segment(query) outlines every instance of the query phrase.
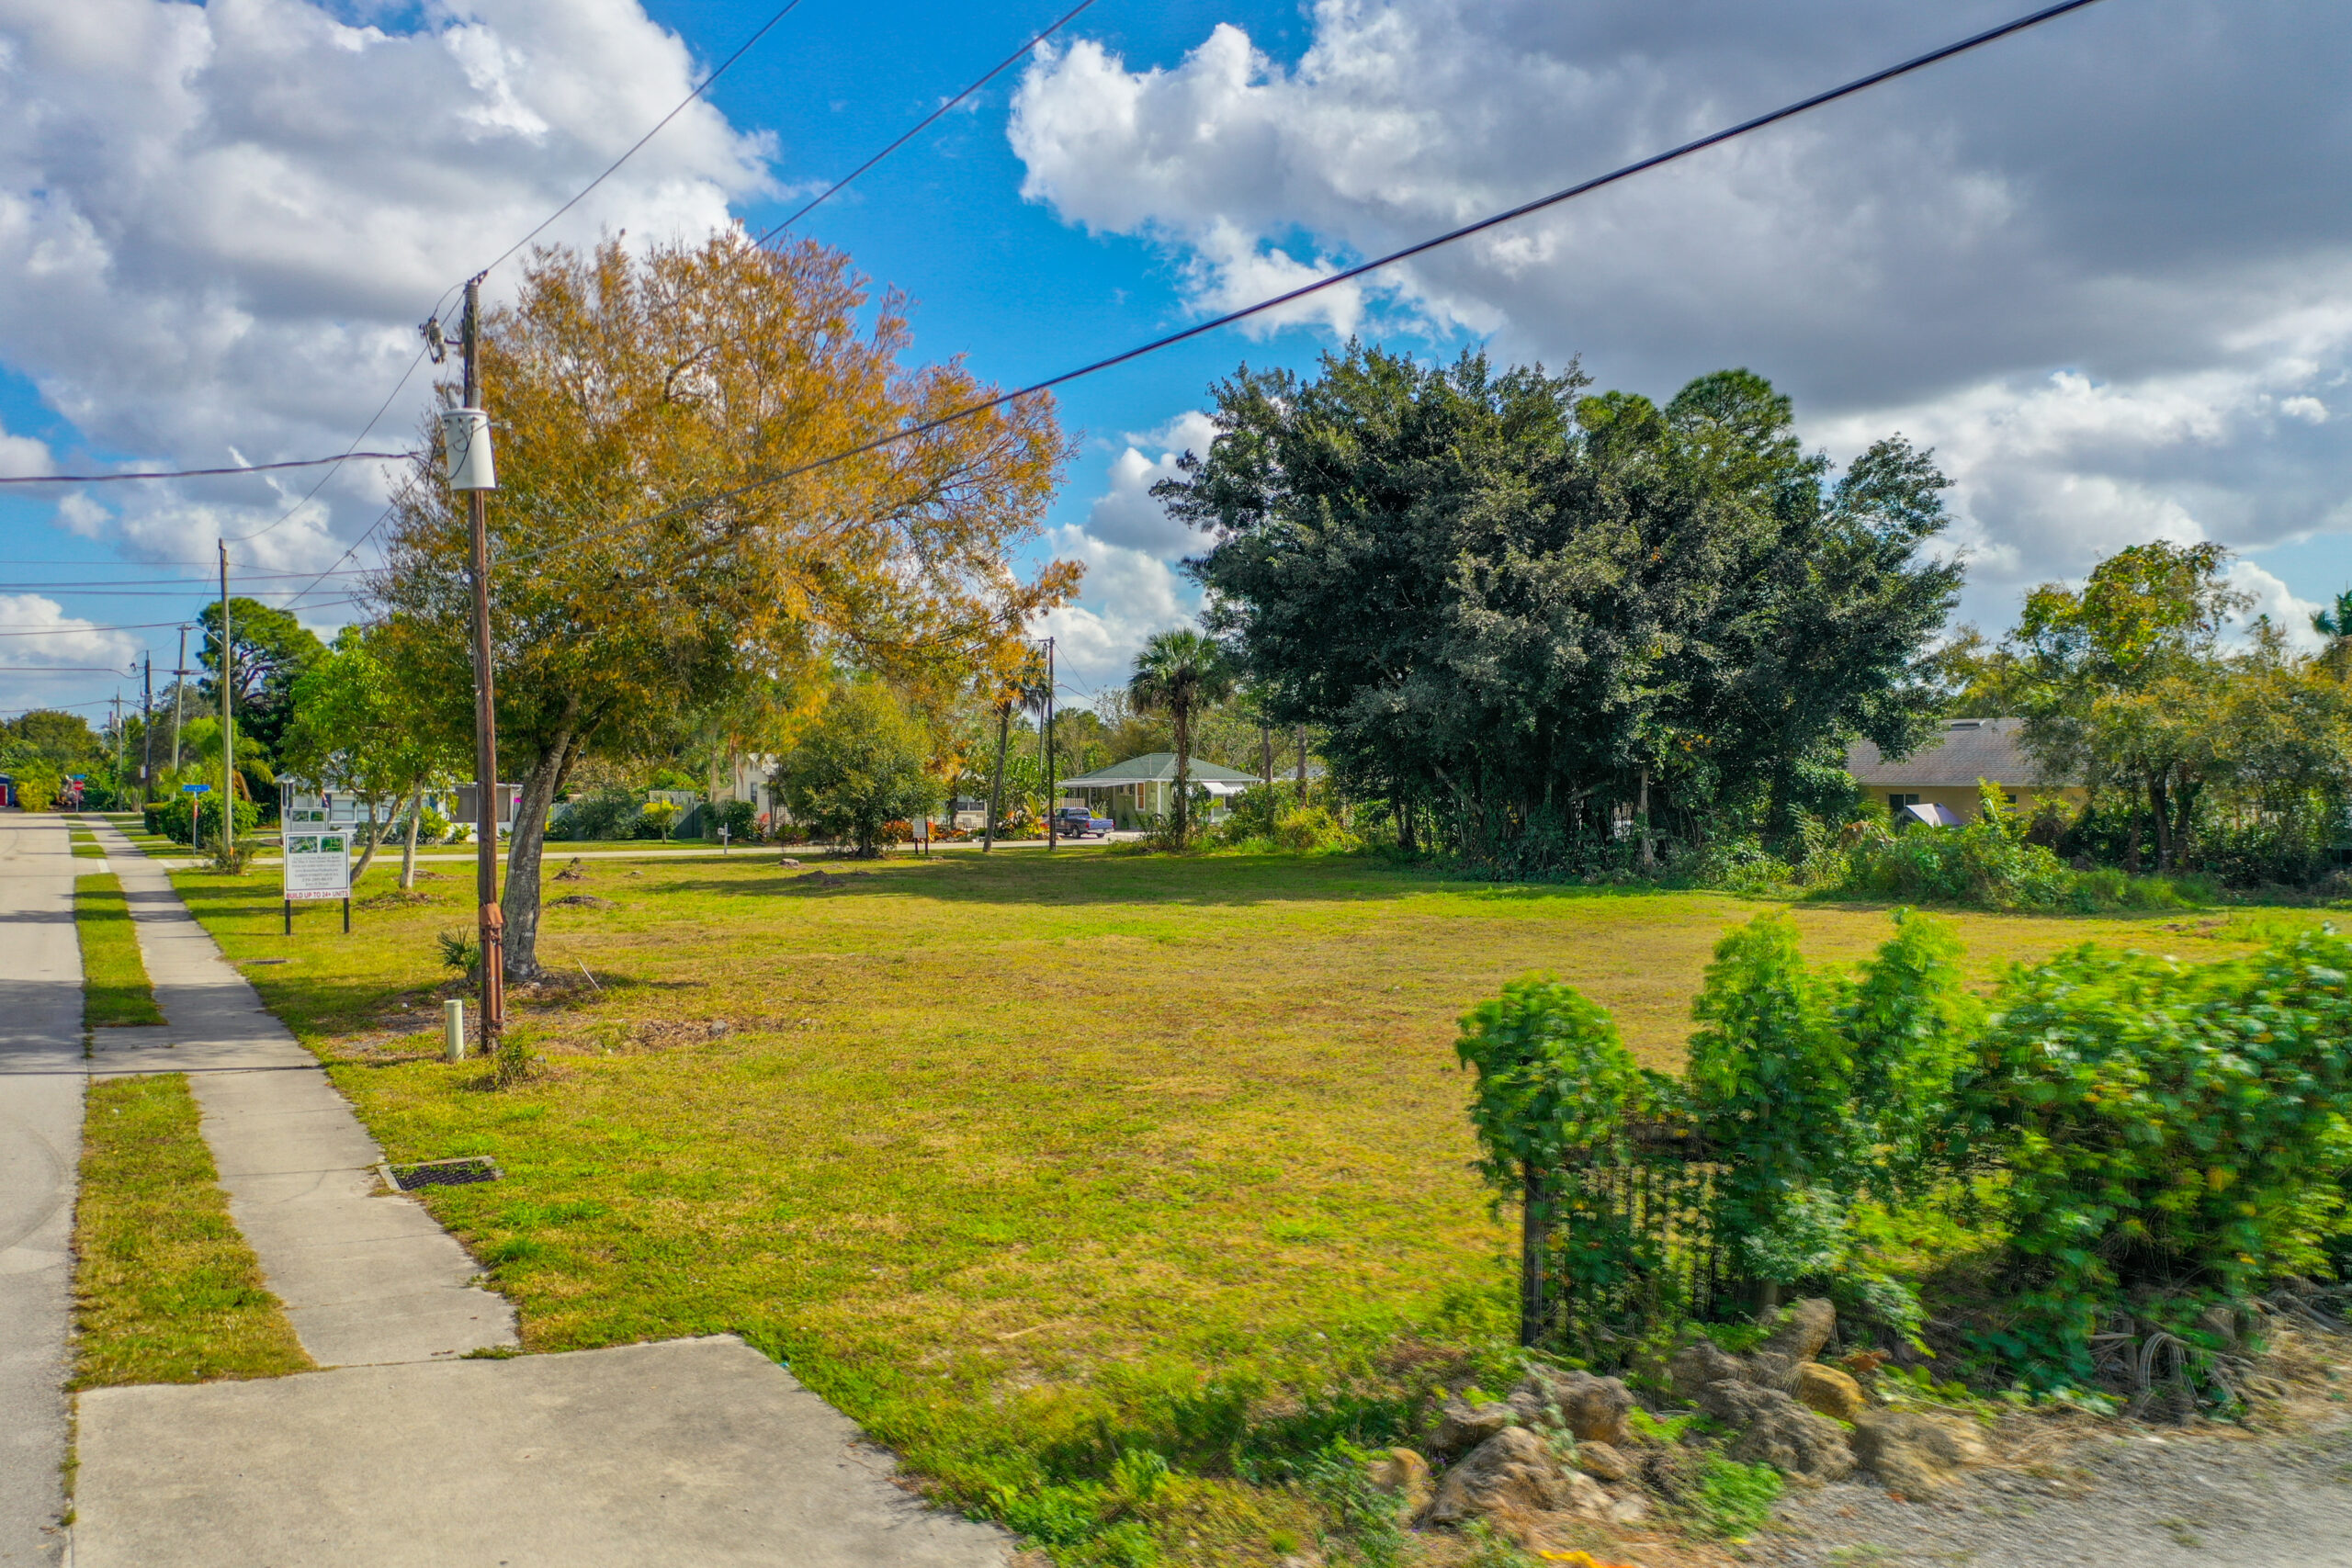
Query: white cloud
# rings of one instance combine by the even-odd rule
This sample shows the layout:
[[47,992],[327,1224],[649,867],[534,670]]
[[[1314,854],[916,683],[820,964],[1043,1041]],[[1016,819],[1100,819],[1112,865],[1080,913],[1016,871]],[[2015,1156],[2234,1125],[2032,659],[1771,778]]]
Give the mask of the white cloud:
[[0,426],[0,478],[36,477],[55,472],[57,468],[46,444],[36,438],[11,434]]
[[[561,204],[687,94],[696,69],[684,45],[629,0],[424,0],[408,28],[354,25],[314,0],[214,0],[201,6],[154,0],[0,0],[0,354],[98,449],[196,467],[223,462],[232,447],[255,462],[340,450],[376,411],[418,351],[414,323],[442,297]],[[544,237],[579,243],[625,226],[633,239],[700,234],[727,221],[729,198],[763,187],[764,146],[697,103]],[[247,534],[279,517],[318,481],[306,473],[284,482],[219,480],[121,495],[115,535],[131,553],[182,555],[219,529]],[[330,479],[315,503],[251,547],[262,565],[322,565],[373,519],[385,490],[377,464],[353,464]],[[370,446],[406,446],[428,390],[420,373],[377,426]],[[488,283],[494,298],[515,281],[512,263]]]
[[1057,528],[1050,541],[1054,555],[1087,563],[1079,601],[1048,614],[1037,630],[1057,637],[1057,669],[1083,692],[1125,683],[1142,643],[1158,631],[1193,623],[1198,607],[1199,591],[1178,573],[1175,562],[1204,547],[1200,536],[1170,518],[1148,492],[1152,483],[1178,475],[1177,459],[1187,450],[1204,454],[1216,431],[1206,412],[1188,410],[1154,431],[1130,434],[1127,446],[1105,467],[1106,488],[1091,503],[1084,525]]
[[2233,563],[2229,576],[2233,586],[2251,595],[2254,602],[2243,614],[2243,622],[2249,623],[2256,616],[2266,616],[2286,634],[2290,645],[2307,652],[2318,652],[2326,640],[2312,628],[2312,616],[2324,606],[2321,603],[2296,596],[2280,579],[2256,562],[2243,560]]
[[[0,594],[0,665],[17,667],[0,678],[0,705],[11,711],[40,703],[40,694],[61,681],[86,686],[87,677],[71,672],[77,669],[126,669],[143,645],[129,633],[103,629],[85,617],[68,615],[56,601],[38,594]],[[37,674],[38,668],[54,666],[62,671],[54,676]]]
[[[2098,555],[2146,537],[2215,538],[2245,551],[2352,527],[2352,441],[2330,411],[2352,368],[2352,212],[2310,197],[2352,178],[2334,64],[2352,44],[2352,12],[2221,0],[2151,0],[2073,17],[1823,111],[1392,268],[1314,315],[1319,326],[1483,333],[1505,360],[1583,358],[1600,382],[1666,396],[1689,377],[1728,365],[1752,366],[1794,395],[1805,434],[1844,456],[1894,428],[1934,447],[1958,483],[1956,538],[1975,560],[1969,612],[2005,625],[2017,585],[2081,573]],[[1073,224],[1161,243],[1193,308],[1209,313],[1291,283],[1327,258],[1374,255],[1590,175],[2007,16],[1998,0],[1917,7],[1856,0],[1660,6],[1639,0],[1316,0],[1306,48],[1284,62],[1225,24],[1174,62],[1129,62],[1082,38],[1031,65],[1009,130],[1029,196]]]

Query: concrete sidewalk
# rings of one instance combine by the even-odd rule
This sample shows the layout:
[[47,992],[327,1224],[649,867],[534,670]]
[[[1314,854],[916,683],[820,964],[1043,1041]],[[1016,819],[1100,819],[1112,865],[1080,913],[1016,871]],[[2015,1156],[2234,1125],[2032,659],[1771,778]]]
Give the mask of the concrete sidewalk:
[[162,1030],[102,1032],[89,1066],[96,1076],[185,1071],[202,1112],[201,1128],[238,1226],[251,1245],[305,1348],[322,1367],[427,1360],[518,1344],[511,1310],[503,1299],[470,1283],[480,1269],[414,1199],[381,1191],[376,1168],[382,1155],[315,1058],[278,1022],[185,908],[164,872],[109,826],[96,829],[136,923],[143,958],[167,1025]]
[[59,1562],[65,1551],[63,1462],[67,1445],[72,1228],[82,1124],[85,1064],[83,1059],[81,969],[71,900],[74,875],[100,863],[73,860],[62,818],[13,813],[0,818],[0,1565],[10,1568]]
[[74,1568],[645,1568],[657,1563],[741,1568],[1003,1568],[1010,1544],[1001,1531],[932,1510],[889,1482],[890,1460],[859,1443],[853,1425],[738,1338],[725,1337],[501,1360],[353,1369],[261,1382],[87,1393],[80,1402],[81,1476]]

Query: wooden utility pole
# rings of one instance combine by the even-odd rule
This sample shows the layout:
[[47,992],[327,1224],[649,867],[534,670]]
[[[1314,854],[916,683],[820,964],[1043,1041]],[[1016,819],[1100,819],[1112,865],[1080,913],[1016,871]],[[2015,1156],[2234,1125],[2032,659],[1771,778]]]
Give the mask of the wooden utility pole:
[[[473,615],[473,660],[475,678],[479,934],[481,958],[480,1036],[482,1055],[494,1059],[503,1021],[503,924],[498,887],[498,780],[485,490],[467,490]],[[462,331],[464,409],[481,408],[479,367],[480,275],[466,285]],[[475,428],[475,438],[487,439],[487,423]]]
[[1049,636],[1046,640],[1046,696],[1042,737],[1044,755],[1046,793],[1048,806],[1048,852],[1057,847],[1058,788],[1056,777],[1054,735],[1055,698],[1055,639]]
[[142,717],[142,756],[141,778],[141,798],[142,807],[152,805],[153,796],[153,729],[152,649],[145,655],[142,677],[141,714]]
[[228,592],[228,562],[224,540],[219,542],[220,581],[220,700],[223,763],[222,784],[222,818],[216,847],[224,869],[232,863],[233,846],[233,780],[235,743],[233,728],[232,689],[233,675],[233,660],[231,615]]
[[173,671],[175,678],[174,731],[172,740],[171,769],[176,775],[181,763],[181,731],[183,727],[184,705],[187,677],[192,672],[186,665],[186,645],[188,627],[184,625],[179,627],[179,651],[177,665]]

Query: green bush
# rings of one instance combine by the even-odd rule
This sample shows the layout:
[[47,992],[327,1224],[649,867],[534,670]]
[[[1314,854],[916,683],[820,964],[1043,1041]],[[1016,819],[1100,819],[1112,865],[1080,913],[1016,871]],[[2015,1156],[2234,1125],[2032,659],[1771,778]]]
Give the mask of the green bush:
[[548,828],[548,838],[571,841],[606,841],[637,838],[641,805],[633,793],[617,785],[606,785],[571,801],[562,818]]
[[[201,801],[203,843],[209,847],[217,841],[221,820],[218,791],[201,795],[180,794],[155,808],[152,820],[154,829],[177,843],[190,844],[196,841],[198,802]],[[258,829],[260,818],[257,807],[250,800],[237,800],[232,818],[236,836],[241,839]]]
[[706,835],[715,840],[721,826],[725,827],[730,842],[749,842],[757,837],[757,811],[752,802],[742,800],[729,800],[705,813],[704,819]]
[[2215,893],[2205,880],[2190,877],[2138,877],[2112,868],[2075,872],[2049,848],[2028,840],[2027,827],[1991,785],[1981,786],[1979,818],[1951,829],[1914,825],[1898,832],[1868,818],[1854,825],[1852,844],[1844,852],[1842,874],[1823,884],[1844,896],[2013,909],[2071,909],[2084,912],[2124,908],[2173,908],[2210,901]]
[[2345,1178],[2352,1169],[2352,945],[2333,933],[2309,933],[2247,960],[2200,966],[2084,947],[2011,976],[1961,1101],[1969,1137],[2007,1172],[2008,1248],[2024,1291],[2018,1324],[1989,1343],[2043,1384],[2086,1382],[2093,1372],[2090,1337],[2120,1313],[2188,1337],[2207,1306],[2252,1295],[2276,1277],[2326,1272],[2331,1244],[2346,1231]]
[[1759,1529],[1768,1521],[1784,1485],[1781,1474],[1769,1464],[1746,1464],[1711,1453],[1706,1459],[1689,1506],[1694,1529],[1700,1534],[1723,1538],[1743,1537]]

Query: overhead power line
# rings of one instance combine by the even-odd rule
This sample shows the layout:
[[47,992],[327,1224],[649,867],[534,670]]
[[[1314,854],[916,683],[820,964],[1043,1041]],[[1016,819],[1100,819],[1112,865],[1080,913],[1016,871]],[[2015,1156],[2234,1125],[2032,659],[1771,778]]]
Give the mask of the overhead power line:
[[2064,0],[1583,181],[1108,356],[759,479],[571,539],[500,558],[515,562],[594,542],[787,481],[794,478],[896,445],[1298,301],[1329,288],[1713,148],[2097,4],[2098,0]]
[[147,471],[0,478],[0,485],[73,484],[147,480],[165,480],[209,477],[235,476],[335,464],[350,460],[410,459],[419,455],[412,452],[347,452],[333,457],[228,467],[165,471]]
[[759,237],[754,245],[763,246],[881,162],[1029,53],[1092,6],[1096,0],[1082,0],[1075,6],[871,157]]

